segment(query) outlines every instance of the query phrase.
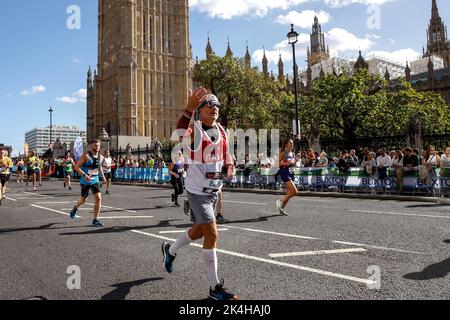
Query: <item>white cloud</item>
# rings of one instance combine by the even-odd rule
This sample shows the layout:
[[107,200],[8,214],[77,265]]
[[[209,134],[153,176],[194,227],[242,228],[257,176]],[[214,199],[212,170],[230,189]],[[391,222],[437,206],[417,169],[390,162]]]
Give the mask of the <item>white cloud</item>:
[[302,28],[307,29],[311,28],[312,24],[316,15],[318,17],[319,21],[322,25],[328,23],[330,19],[330,14],[324,11],[317,12],[312,10],[306,10],[301,12],[296,11],[292,11],[285,15],[279,15],[275,21],[280,24],[286,25],[293,24]]
[[73,63],[80,64],[81,63],[79,59],[77,58],[73,58],[72,61]]
[[367,58],[369,58],[378,57],[401,65],[405,65],[406,61],[414,61],[420,58],[420,53],[410,48],[406,48],[408,49],[403,49],[391,52],[383,51],[372,51],[367,54]]
[[333,8],[342,7],[347,6],[353,4],[374,5],[382,5],[388,2],[392,2],[397,0],[323,0],[327,5]]
[[233,0],[190,0],[190,7],[195,10],[202,13],[207,13],[210,17],[219,18],[227,20],[237,17],[252,15],[260,17],[266,16],[269,11],[275,9],[281,9],[285,10],[293,6],[310,1],[311,0]]
[[[319,0],[190,0],[190,8],[201,13],[205,13],[210,17],[224,19],[226,20],[244,16],[252,16],[263,17],[267,15],[270,10],[285,10],[307,2],[315,2]],[[388,2],[397,1],[395,0],[321,0],[330,7],[334,8],[346,6],[353,4],[374,5],[381,5]]]
[[37,85],[39,86],[34,86],[30,89],[23,90],[21,93],[22,96],[28,96],[44,92],[48,89],[46,87],[42,85]]
[[85,89],[81,89],[71,94],[73,95],[69,96],[66,96],[60,97],[56,99],[58,101],[66,104],[70,104],[85,103],[86,101],[87,94],[87,90]]
[[[337,56],[338,53],[353,52],[359,50],[365,51],[371,48],[375,43],[368,34],[362,38],[360,38],[344,29],[338,28],[334,28],[325,34],[325,40],[330,49],[331,56]],[[266,50],[266,55],[269,63],[277,64],[279,58],[279,54],[281,53],[283,61],[292,61],[292,47],[289,45],[287,39],[275,45],[271,50]],[[310,35],[305,33],[299,34],[299,40],[296,46],[296,52],[297,60],[301,62],[301,59],[306,57],[307,48],[310,44]],[[258,50],[253,53],[253,58],[254,62],[260,65],[263,57],[263,50]]]

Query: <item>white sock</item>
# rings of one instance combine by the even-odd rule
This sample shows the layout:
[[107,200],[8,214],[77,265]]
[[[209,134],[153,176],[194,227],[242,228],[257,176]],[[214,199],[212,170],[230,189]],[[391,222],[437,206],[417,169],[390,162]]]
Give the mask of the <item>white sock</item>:
[[188,232],[185,232],[178,238],[174,244],[170,247],[169,252],[172,256],[175,256],[177,251],[183,247],[188,245],[194,241],[191,239],[190,238]]
[[209,249],[211,250],[204,249],[203,252],[204,260],[210,282],[211,288],[213,290],[215,290],[216,285],[220,284],[220,282],[218,278],[218,261],[216,251],[215,249]]

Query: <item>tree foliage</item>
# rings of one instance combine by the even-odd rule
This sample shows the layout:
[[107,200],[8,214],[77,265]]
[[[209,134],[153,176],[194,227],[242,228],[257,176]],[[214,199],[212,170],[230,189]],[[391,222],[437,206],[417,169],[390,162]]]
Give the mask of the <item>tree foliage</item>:
[[[331,137],[344,140],[347,147],[355,147],[355,139],[368,137],[405,135],[410,119],[420,120],[424,133],[441,133],[450,129],[450,115],[448,107],[439,94],[431,92],[417,92],[404,79],[389,83],[381,76],[372,74],[363,68],[351,76],[343,72],[339,75],[331,74],[315,81],[312,95],[300,97],[299,112],[303,135],[308,136],[312,130],[320,131],[321,137]],[[220,57],[213,55],[210,58],[199,63],[194,72],[194,76],[204,86],[218,96],[222,104],[221,121],[225,126],[242,128],[267,129],[277,128],[281,130],[282,137],[292,136],[292,121],[295,117],[295,102],[293,94],[285,91],[285,82],[272,79],[263,75],[256,69],[247,69],[244,60],[231,56]]]
[[231,56],[220,57],[213,55],[210,58],[199,63],[194,72],[194,77],[205,87],[211,90],[213,94],[217,95],[222,104],[221,117],[222,124],[243,129],[253,128],[257,130],[277,128],[278,120],[276,115],[280,114],[281,104],[287,95],[284,91],[284,84],[280,82],[264,76],[256,69],[250,69],[246,68],[245,63],[242,59]]

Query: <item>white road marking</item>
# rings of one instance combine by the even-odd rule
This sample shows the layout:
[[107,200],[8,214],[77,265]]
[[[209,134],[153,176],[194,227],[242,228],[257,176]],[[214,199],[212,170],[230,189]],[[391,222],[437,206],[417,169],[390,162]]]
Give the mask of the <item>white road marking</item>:
[[[187,230],[181,230],[165,231],[160,231],[159,234],[169,234],[184,233],[190,229],[185,229]],[[217,231],[228,231],[229,229],[224,228],[222,229],[217,229]]]
[[39,194],[35,192],[34,193],[30,192],[23,191],[23,193],[27,194],[34,195],[41,197],[49,198],[50,199],[54,199],[54,197],[43,195]]
[[[119,208],[113,207],[102,205],[102,208],[112,209],[115,210],[127,212],[132,213],[138,213],[135,211]],[[87,203],[86,204],[86,205],[95,206],[95,204]]]
[[[280,266],[286,267],[303,271],[305,271],[323,275],[355,282],[362,283],[366,285],[373,285],[377,283],[375,281],[346,275],[335,273],[313,268],[292,264],[256,257],[230,251],[219,249],[217,249],[217,252],[229,255],[246,259],[265,263]],[[148,233],[136,230],[131,230],[131,232],[146,236],[174,242],[175,239],[168,238],[161,236]],[[189,244],[194,247],[203,248],[203,245],[195,243]]]
[[124,216],[110,217],[106,217],[100,216],[100,219],[138,219],[155,218],[152,216]]
[[386,247],[373,245],[362,244],[349,242],[339,241],[332,241],[332,243],[348,245],[353,246],[359,246],[376,249],[391,251],[405,253],[421,255],[425,255],[427,253],[414,251]]
[[450,216],[429,215],[421,214],[414,214],[404,213],[390,212],[374,211],[354,210],[347,210],[348,212],[367,213],[371,214],[390,215],[394,215],[411,216],[431,218],[446,219],[450,219]]
[[12,198],[6,197],[5,198],[5,199],[10,200],[16,202],[17,200]]
[[65,204],[76,203],[73,201],[69,202],[37,202],[37,204]]
[[347,249],[325,250],[312,251],[296,252],[287,253],[273,254],[269,254],[269,257],[274,258],[292,257],[301,256],[318,255],[333,254],[348,253],[363,252],[367,252],[367,250],[363,248],[352,248],[351,249]]
[[[93,209],[91,208],[79,208],[78,211],[91,211],[91,213]],[[70,211],[74,208],[63,208],[59,210],[66,211]]]
[[263,203],[249,202],[236,201],[226,200],[222,200],[223,203],[232,203],[237,204],[254,205],[259,205],[264,206],[268,205],[267,203]]
[[42,200],[42,198],[25,198],[21,197],[23,198],[17,198],[17,200],[24,200],[31,201],[38,200]]
[[321,239],[305,236],[304,236],[289,234],[274,232],[269,231],[261,230],[246,228],[231,226],[227,226],[227,228],[237,229],[254,232],[261,233],[276,235],[294,238],[296,238],[308,240],[321,240]]
[[[371,245],[356,243],[340,241],[335,241],[331,240],[332,243],[349,245],[352,246],[364,247],[384,250],[391,251],[406,253],[422,255],[427,254],[423,252],[412,251],[386,247],[381,246]],[[227,228],[242,230],[261,233],[271,234],[276,235],[293,238],[297,238],[309,240],[325,241],[330,242],[330,240],[310,237],[296,235],[290,234],[273,232],[269,231],[253,229],[239,227],[233,226],[227,226]]]
[[[44,207],[33,204],[31,206],[45,210],[61,214],[63,215],[70,216],[70,214],[60,211]],[[77,215],[76,217],[78,218],[82,218],[82,217]]]

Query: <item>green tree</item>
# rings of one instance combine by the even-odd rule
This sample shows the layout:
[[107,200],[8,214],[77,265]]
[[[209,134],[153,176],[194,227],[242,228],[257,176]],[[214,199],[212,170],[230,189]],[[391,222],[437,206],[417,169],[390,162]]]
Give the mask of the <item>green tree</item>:
[[302,113],[303,127],[310,131],[315,126],[319,126],[322,136],[330,137],[335,136],[343,140],[345,148],[355,148],[357,139],[367,137],[401,135],[405,134],[409,122],[411,118],[419,120],[425,132],[432,133],[440,133],[450,126],[450,118],[447,106],[442,99],[440,95],[432,92],[420,93],[414,90],[407,81],[399,81],[394,85],[386,81],[378,75],[374,75],[361,68],[352,77],[345,73],[338,76],[330,75],[316,81],[314,87],[313,95],[302,99]]
[[242,129],[253,128],[257,130],[262,129],[271,129],[276,127],[277,121],[272,115],[278,114],[281,107],[282,100],[285,95],[284,90],[284,83],[265,77],[255,69],[250,69],[246,68],[244,60],[230,56],[220,57],[213,55],[210,58],[199,63],[194,72],[194,77],[205,87],[211,90],[213,94],[217,95],[222,104],[221,117],[221,121],[224,126],[235,126]]

